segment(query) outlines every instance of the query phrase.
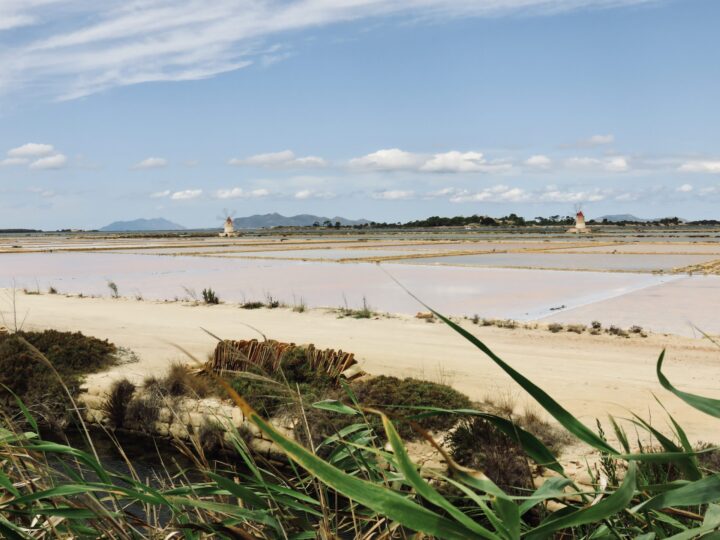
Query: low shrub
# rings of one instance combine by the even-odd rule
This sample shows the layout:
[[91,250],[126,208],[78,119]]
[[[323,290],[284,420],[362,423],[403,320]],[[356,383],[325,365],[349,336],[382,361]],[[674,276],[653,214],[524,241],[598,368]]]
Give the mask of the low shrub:
[[107,281],[107,285],[110,290],[112,298],[119,298],[119,292],[118,287],[116,283],[112,281]]
[[585,325],[579,324],[571,324],[566,327],[568,332],[576,333],[578,334],[582,334],[587,328]]
[[550,323],[548,326],[548,330],[553,333],[557,333],[563,330],[564,328],[565,327],[561,324],[557,323]]
[[154,424],[158,419],[161,406],[161,401],[157,396],[152,395],[136,396],[128,403],[125,415],[125,426],[150,433],[154,432]]
[[203,398],[213,393],[214,387],[208,379],[200,375],[196,375],[192,374],[187,366],[179,363],[173,363],[170,367],[165,377],[161,378],[152,377],[148,378],[144,381],[145,388],[150,392],[154,392],[161,396],[171,396],[175,397],[188,396]]
[[629,337],[629,336],[628,332],[614,325],[611,325],[607,330],[607,334],[615,335],[619,337]]
[[[411,378],[400,379],[392,376],[378,376],[352,385],[352,389],[362,405],[383,410],[394,417],[403,417],[410,416],[419,412],[406,407],[434,407],[448,409],[456,409],[469,408],[472,404],[468,397],[449,386],[422,380]],[[439,414],[416,420],[417,424],[424,429],[438,431],[449,429],[455,425],[458,419],[457,415],[448,414]],[[407,422],[398,421],[396,426],[401,436],[409,440],[414,440],[419,436]]]
[[15,399],[5,390],[5,386],[19,396],[32,412],[45,422],[62,426],[66,422],[69,408],[68,398],[62,385],[50,367],[42,361],[22,342],[21,338],[26,340],[40,351],[57,371],[73,397],[79,394],[83,375],[101,371],[116,363],[116,347],[107,341],[86,336],[79,332],[73,333],[47,330],[42,332],[20,332],[13,334],[0,334],[0,386],[0,408],[13,415],[19,412]]
[[111,387],[107,398],[102,405],[101,409],[113,428],[120,428],[124,427],[128,406],[135,392],[136,386],[126,379],[114,381]]
[[591,322],[591,328],[594,330],[600,330],[602,329],[602,325],[598,320],[597,322],[596,320]]
[[206,420],[200,427],[197,432],[198,441],[204,452],[211,453],[211,454],[216,453],[224,447],[225,440],[224,439],[225,430],[222,425],[214,421]]
[[243,303],[240,307],[244,309],[257,309],[265,307],[264,303],[263,302],[255,301],[250,301],[252,302],[247,302]]
[[280,307],[280,301],[269,294],[267,294],[266,297],[266,301],[265,306],[270,309],[274,309]]
[[268,417],[276,415],[296,403],[298,399],[298,392],[304,403],[311,403],[325,398],[328,393],[335,387],[335,380],[324,371],[313,369],[308,361],[306,348],[298,347],[293,347],[283,355],[280,362],[280,368],[277,372],[269,374],[263,373],[252,373],[232,379],[231,384],[235,390],[247,399],[249,403],[261,413]]
[[214,290],[210,288],[202,289],[202,295],[204,303],[210,305],[217,305],[220,301]]
[[548,422],[535,412],[531,410],[526,410],[523,414],[516,418],[511,419],[536,437],[556,455],[559,455],[563,448],[573,442],[573,437],[566,431],[557,425]]
[[446,439],[453,459],[461,465],[482,471],[502,489],[506,492],[513,495],[526,495],[533,491],[532,476],[528,460],[524,452],[516,442],[496,428],[493,424],[482,418],[477,417],[461,421],[457,428],[450,433]]

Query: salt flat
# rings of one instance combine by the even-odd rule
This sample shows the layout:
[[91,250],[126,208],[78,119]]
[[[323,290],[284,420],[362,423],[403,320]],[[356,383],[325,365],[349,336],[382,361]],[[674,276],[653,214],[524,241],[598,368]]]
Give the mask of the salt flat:
[[[453,315],[534,320],[547,317],[568,322],[600,321],[606,324],[641,325],[656,331],[693,335],[689,321],[711,333],[720,333],[720,320],[714,315],[720,296],[720,278],[676,272],[679,268],[719,260],[720,244],[717,231],[681,228],[632,230],[616,227],[590,235],[567,235],[561,231],[477,230],[334,232],[297,231],[249,233],[235,239],[204,236],[103,235],[97,234],[0,236],[0,286],[45,291],[51,286],[63,293],[109,296],[108,281],[116,283],[122,296],[171,301],[199,295],[202,288],[213,288],[222,300],[234,303],[265,300],[268,295],[290,305],[303,302],[310,307],[361,307],[365,301],[376,311],[411,314],[423,308],[390,279],[389,273],[426,302],[445,313]],[[383,259],[382,267],[372,263]]]

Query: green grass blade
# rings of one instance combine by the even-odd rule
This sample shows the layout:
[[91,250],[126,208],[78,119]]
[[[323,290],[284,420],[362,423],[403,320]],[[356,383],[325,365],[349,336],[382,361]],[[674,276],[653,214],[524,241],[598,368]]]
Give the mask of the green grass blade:
[[423,305],[445,323],[488,356],[492,360],[526,391],[552,416],[571,433],[584,442],[601,451],[613,454],[620,453],[602,439],[565,409],[548,394],[506,363],[488,347],[476,337],[455,323],[423,303]]
[[631,463],[621,486],[605,499],[596,504],[556,518],[553,515],[529,533],[528,538],[543,538],[556,531],[563,529],[591,523],[600,523],[605,519],[625,510],[632,500],[635,490],[637,471],[637,465]]
[[689,405],[713,417],[720,418],[720,400],[697,395],[681,391],[674,387],[665,376],[662,372],[662,365],[664,361],[665,351],[663,350],[658,359],[656,370],[657,376],[660,383],[664,388],[674,394]]
[[633,511],[657,510],[673,506],[688,506],[697,505],[715,502],[716,503],[720,501],[720,474],[715,474],[697,481],[686,484],[681,487],[662,493],[635,507]]
[[480,537],[490,539],[496,539],[499,537],[473,520],[448,501],[423,479],[419,473],[416,466],[411,460],[405,449],[404,444],[389,418],[384,413],[379,413],[390,444],[393,450],[397,467],[411,486],[416,490],[419,495],[431,503],[441,508],[465,527]]
[[429,413],[455,414],[465,416],[476,416],[484,419],[492,424],[510,438],[519,444],[528,455],[538,464],[561,474],[565,473],[563,468],[549,449],[538,439],[532,434],[511,421],[502,417],[488,413],[471,409],[445,409],[433,407],[414,407],[407,408],[424,410],[429,412],[411,416],[411,418],[422,418],[432,415]]

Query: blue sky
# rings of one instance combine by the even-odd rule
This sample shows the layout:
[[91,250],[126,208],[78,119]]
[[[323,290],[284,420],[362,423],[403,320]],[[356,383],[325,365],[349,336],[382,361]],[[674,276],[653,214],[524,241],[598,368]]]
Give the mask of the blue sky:
[[473,0],[346,1],[152,0],[88,2],[84,0],[0,0],[0,227],[93,228],[117,219],[161,216],[191,227],[216,225],[225,207],[241,215],[276,211],[392,221],[439,215],[516,213],[526,216],[568,214],[580,202],[589,216],[627,212],[646,217],[720,218],[720,42],[720,3],[714,0]]

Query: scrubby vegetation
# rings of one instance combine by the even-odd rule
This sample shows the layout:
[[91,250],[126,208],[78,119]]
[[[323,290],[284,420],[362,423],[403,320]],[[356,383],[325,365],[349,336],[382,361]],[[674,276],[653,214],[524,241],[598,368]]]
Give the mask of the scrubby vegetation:
[[[606,437],[601,423],[594,431],[506,363],[485,344],[445,317],[438,316],[513,379],[574,441],[600,453],[601,460],[588,485],[577,485],[556,459],[557,450],[548,435],[532,434],[543,421],[532,413],[512,417],[514,406],[506,405],[507,416],[481,409],[446,387],[412,379],[376,378],[329,388],[323,400],[306,403],[300,384],[323,388],[324,383],[303,367],[300,354],[291,358],[267,378],[289,390],[294,389],[306,431],[316,427],[311,411],[329,412],[342,419],[325,440],[299,445],[264,419],[234,390],[228,393],[247,419],[293,461],[285,468],[249,450],[242,432],[229,433],[227,446],[237,457],[210,464],[202,452],[221,443],[218,426],[209,423],[198,428],[198,449],[181,446],[183,452],[194,457],[197,476],[168,474],[157,485],[149,486],[132,471],[125,476],[109,470],[90,452],[42,440],[28,411],[22,410],[27,428],[6,420],[0,428],[0,536],[16,539],[47,538],[412,538],[513,540],[554,538],[591,539],[716,538],[720,527],[720,455],[713,445],[692,446],[681,426],[671,420],[671,435],[664,435],[638,416],[626,423],[640,444],[632,445],[620,419],[609,418],[614,437]],[[447,470],[425,468],[413,462],[403,439],[404,416],[411,416],[426,429],[443,429],[434,422],[459,426],[448,433]],[[663,354],[655,367],[661,387],[716,421],[720,416],[718,400],[679,391],[663,374]],[[541,468],[554,472],[537,488],[533,470]]]
[[216,390],[215,385],[205,377],[193,375],[189,367],[179,363],[175,363],[170,366],[166,375],[160,378],[154,377],[147,378],[144,382],[144,387],[149,391],[161,396],[170,396],[174,397],[185,396],[189,396],[199,398],[203,398],[215,392]]
[[113,383],[111,387],[107,398],[103,404],[102,408],[111,425],[116,428],[120,428],[124,427],[128,406],[135,392],[135,385],[130,382],[126,379],[121,379]]
[[212,288],[206,288],[202,290],[202,294],[203,300],[205,304],[214,305],[219,304],[220,300],[215,292]]
[[[72,395],[77,396],[84,375],[104,370],[116,362],[116,347],[107,341],[85,336],[79,332],[71,333],[47,330],[42,332],[19,332],[12,334],[0,334],[0,409],[12,415],[18,415],[18,408],[14,398],[8,390],[19,396],[35,415],[47,423],[63,425],[67,419],[70,405],[63,383]],[[56,370],[63,382],[55,375]],[[36,350],[43,354],[38,355]]]

